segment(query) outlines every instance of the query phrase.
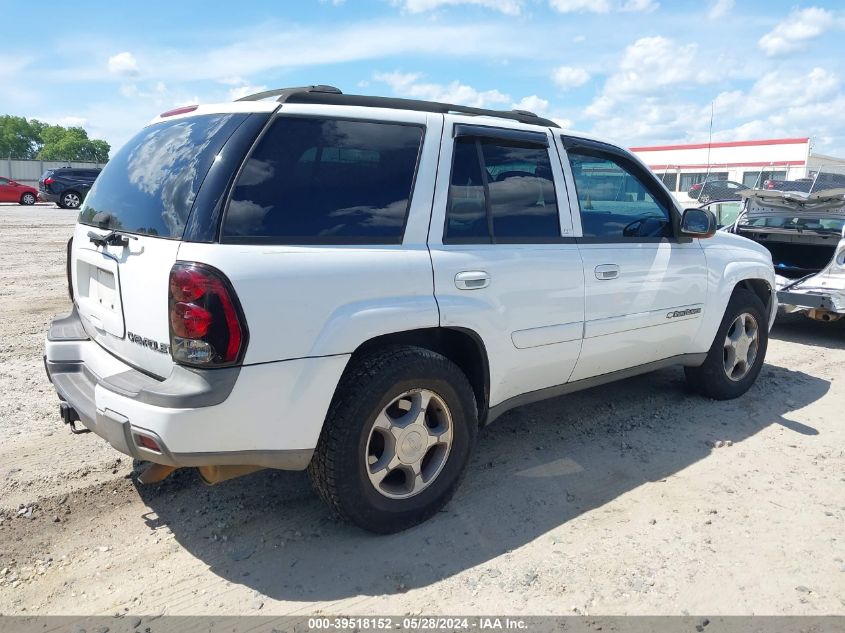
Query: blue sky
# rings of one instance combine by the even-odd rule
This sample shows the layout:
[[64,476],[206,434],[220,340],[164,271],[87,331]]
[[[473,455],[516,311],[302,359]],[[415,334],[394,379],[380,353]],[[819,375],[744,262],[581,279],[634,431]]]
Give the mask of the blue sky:
[[0,50],[4,79],[0,99],[0,112],[79,126],[117,147],[160,111],[188,103],[226,101],[254,90],[317,83],[332,84],[347,92],[433,99],[493,108],[522,107],[559,120],[567,127],[599,134],[628,145],[706,141],[713,103],[715,141],[810,135],[818,152],[845,156],[845,93],[842,62],[845,57],[845,6],[838,1],[718,0],[324,0],[225,2],[174,2],[102,3],[79,0],[57,3],[0,2],[5,22],[22,28],[4,29]]

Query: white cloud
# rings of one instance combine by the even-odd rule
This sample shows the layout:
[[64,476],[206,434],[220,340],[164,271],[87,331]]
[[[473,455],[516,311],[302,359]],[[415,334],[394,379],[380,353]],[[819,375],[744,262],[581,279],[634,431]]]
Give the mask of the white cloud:
[[393,0],[394,5],[402,6],[406,10],[411,13],[421,13],[447,6],[466,5],[474,5],[495,10],[507,15],[519,15],[522,10],[523,0]]
[[610,0],[550,0],[550,6],[555,10],[562,13],[582,12],[607,13],[611,10],[611,5]]
[[108,69],[110,73],[125,76],[133,76],[139,74],[139,69],[137,61],[132,53],[126,51],[116,54],[108,58]]
[[583,13],[587,12],[596,13],[608,13],[613,10],[628,12],[651,12],[655,10],[659,7],[659,3],[655,0],[549,0],[550,6],[555,10],[562,13]]
[[390,73],[375,73],[373,79],[388,85],[395,94],[402,97],[458,104],[473,107],[488,108],[511,101],[510,96],[495,89],[482,91],[454,80],[448,84],[426,83],[419,83],[422,75],[418,73],[405,73],[394,72]]
[[590,117],[604,117],[616,110],[619,103],[635,95],[653,97],[658,89],[672,87],[691,80],[702,83],[708,80],[711,76],[705,73],[696,71],[697,44],[680,45],[668,38],[660,36],[642,38],[627,47],[617,69],[606,81],[601,93],[585,110],[585,114]]
[[512,109],[529,111],[539,115],[544,116],[549,112],[549,101],[536,95],[531,95],[523,98],[518,102],[512,104]]
[[567,66],[560,66],[553,71],[552,78],[555,84],[562,89],[566,89],[578,87],[583,85],[589,81],[590,77],[589,73],[583,68]]
[[734,9],[735,0],[713,0],[708,12],[708,17],[711,19],[717,19],[727,15]]
[[794,11],[784,20],[777,24],[773,30],[762,36],[758,42],[759,48],[768,56],[780,55],[802,49],[807,41],[817,37],[835,25],[835,18],[833,13],[824,9],[815,7],[808,8]]
[[804,74],[778,71],[765,74],[746,92],[739,90],[722,92],[714,99],[714,111],[717,117],[744,119],[785,112],[792,108],[799,108],[808,105],[822,103],[837,97],[841,84],[839,77],[833,73],[819,66]]
[[49,124],[59,125],[65,127],[86,127],[89,120],[87,117],[71,115],[53,116],[38,116],[32,117]]
[[652,12],[659,8],[659,2],[652,0],[628,0],[621,5],[620,10],[626,12],[645,12],[647,13]]
[[256,85],[239,76],[221,78],[218,83],[231,86],[227,93],[229,101],[234,101],[248,95],[265,91],[269,89],[267,85],[261,84]]

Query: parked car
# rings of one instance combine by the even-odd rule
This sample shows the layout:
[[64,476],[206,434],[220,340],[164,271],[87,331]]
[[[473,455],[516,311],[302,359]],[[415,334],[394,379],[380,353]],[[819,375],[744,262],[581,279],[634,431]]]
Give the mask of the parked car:
[[40,195],[43,200],[57,203],[60,207],[68,209],[76,209],[81,205],[102,170],[98,168],[67,168],[50,169],[44,172],[39,182]]
[[766,247],[771,252],[776,275],[776,284],[782,312],[802,314],[819,321],[837,321],[845,314],[845,190],[835,187],[810,194],[802,192],[771,190],[751,190],[743,193],[744,202],[735,222],[727,226],[727,230],[752,240]]
[[762,189],[797,192],[812,193],[838,188],[845,188],[845,174],[830,172],[822,172],[811,177],[807,177],[794,180],[765,180]]
[[764,181],[763,184],[762,189],[769,190],[773,190],[809,193],[813,183],[813,179],[809,178],[801,178],[803,179],[789,180],[769,179]]
[[740,200],[740,192],[749,189],[744,184],[728,180],[709,180],[704,182],[694,184],[688,191],[688,196],[693,199],[696,199],[703,204],[715,200]]
[[0,202],[14,202],[23,205],[34,205],[38,198],[38,191],[33,187],[21,184],[8,178],[0,177]]
[[51,324],[46,343],[46,369],[61,400],[60,416],[73,430],[92,430],[124,454],[152,462],[140,481],[159,481],[177,467],[196,467],[211,484],[264,467],[307,471],[321,497],[344,518],[375,532],[397,532],[434,515],[453,494],[467,465],[479,429],[514,407],[673,365],[682,365],[691,387],[710,398],[729,399],[745,394],[759,375],[777,305],[771,256],[762,245],[716,230],[714,215],[702,209],[682,210],[644,163],[619,146],[562,131],[554,122],[524,111],[493,111],[425,101],[345,95],[330,86],[261,92],[232,104],[183,107],[160,115],[126,144],[104,169],[83,205],[68,251],[68,282],[74,310]]

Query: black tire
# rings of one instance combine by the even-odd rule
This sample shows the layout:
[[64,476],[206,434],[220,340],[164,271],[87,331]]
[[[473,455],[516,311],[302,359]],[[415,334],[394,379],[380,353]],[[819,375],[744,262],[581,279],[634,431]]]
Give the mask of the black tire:
[[[745,288],[737,288],[730,299],[723,318],[704,363],[698,367],[685,367],[686,378],[691,387],[703,395],[718,400],[726,400],[736,398],[744,394],[750,388],[757,378],[764,362],[768,341],[768,315],[763,303],[755,293]],[[738,378],[731,379],[726,368],[726,338],[735,321],[743,314],[750,315],[757,323],[757,346],[753,361],[748,363],[748,371]]]
[[28,206],[34,205],[36,201],[36,195],[29,192],[25,192],[21,197],[20,202],[21,205]]
[[66,209],[75,209],[80,206],[83,199],[82,195],[75,191],[71,190],[72,191],[66,191],[61,194],[59,201],[59,206]]
[[[465,375],[455,364],[443,356],[426,349],[408,346],[391,346],[352,360],[341,379],[328,412],[315,454],[307,471],[318,494],[343,518],[369,531],[385,534],[404,530],[429,518],[446,504],[460,483],[476,438],[478,426],[478,414],[473,391]],[[394,400],[406,392],[417,389],[431,390],[446,404],[451,415],[452,443],[444,464],[428,485],[412,497],[397,499],[383,495],[370,480],[366,455],[371,431],[377,415]]]

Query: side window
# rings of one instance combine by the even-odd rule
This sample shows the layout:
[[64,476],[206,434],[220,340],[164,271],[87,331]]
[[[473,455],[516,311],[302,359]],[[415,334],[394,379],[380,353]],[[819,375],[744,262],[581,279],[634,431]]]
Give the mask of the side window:
[[452,241],[482,241],[489,242],[491,234],[489,230],[486,206],[485,181],[482,176],[482,171],[476,139],[471,137],[459,137],[455,142],[452,171],[446,217],[445,238]]
[[575,148],[567,151],[574,176],[584,237],[603,238],[651,238],[668,237],[672,235],[671,215],[665,203],[655,198],[652,191],[645,185],[638,175],[641,171],[635,163],[609,153],[588,149]]
[[0,178],[0,186],[7,185],[8,185],[9,181],[8,179],[1,177]]
[[466,137],[458,137],[455,146],[444,237],[445,243],[468,242],[520,243],[545,242],[561,237],[558,210],[548,149],[544,146],[518,140]]
[[235,184],[223,227],[223,236],[242,242],[254,240],[266,243],[314,244],[327,243],[397,244],[402,241],[423,133],[421,126],[377,122],[282,116],[276,119],[244,166]]

